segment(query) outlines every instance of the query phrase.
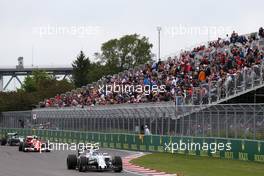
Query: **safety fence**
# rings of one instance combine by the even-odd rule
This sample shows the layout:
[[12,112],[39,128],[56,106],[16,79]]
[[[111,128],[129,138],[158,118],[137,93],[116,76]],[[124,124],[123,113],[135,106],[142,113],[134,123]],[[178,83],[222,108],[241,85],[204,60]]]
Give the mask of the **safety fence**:
[[124,105],[114,106],[102,106],[87,108],[64,108],[36,109],[32,111],[20,112],[5,112],[0,114],[0,127],[7,128],[31,128],[55,130],[61,130],[99,132],[120,133],[139,133],[146,125],[151,133],[157,135],[187,136],[202,137],[240,138],[247,139],[253,139],[264,140],[264,104],[227,104],[196,106],[177,106],[167,103],[153,104]]
[[[101,148],[113,148],[118,149],[142,151],[155,152],[164,152],[179,153],[188,155],[192,155],[205,156],[217,158],[232,159],[250,161],[255,161],[264,163],[264,141],[252,140],[231,139],[225,138],[214,138],[186,137],[165,136],[157,135],[148,135],[132,134],[110,133],[104,133],[72,131],[50,130],[46,130],[6,128],[0,128],[0,133],[1,137],[9,132],[16,132],[20,135],[24,136],[31,135],[36,135],[42,138],[42,139],[52,141],[58,143],[99,143]],[[197,147],[189,147],[194,145]],[[229,149],[228,144],[230,147]]]

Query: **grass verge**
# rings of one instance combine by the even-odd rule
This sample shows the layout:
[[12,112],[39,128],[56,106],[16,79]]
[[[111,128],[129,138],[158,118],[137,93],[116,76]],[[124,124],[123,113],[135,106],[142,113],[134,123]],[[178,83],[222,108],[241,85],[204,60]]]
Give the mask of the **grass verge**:
[[163,171],[169,173],[175,173],[181,176],[264,176],[264,163],[259,163],[247,161],[230,160],[204,157],[188,155],[179,154],[161,153],[152,153],[154,154],[149,154],[133,160],[132,159],[131,163],[148,168],[154,169],[159,171]]

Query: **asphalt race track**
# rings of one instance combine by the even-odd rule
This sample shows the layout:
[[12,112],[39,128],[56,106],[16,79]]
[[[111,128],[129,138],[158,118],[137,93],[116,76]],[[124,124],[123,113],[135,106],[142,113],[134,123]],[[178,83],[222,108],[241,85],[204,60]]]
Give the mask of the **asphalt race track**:
[[[71,170],[67,170],[66,165],[66,158],[69,153],[76,153],[69,151],[53,151],[49,153],[32,153],[28,152],[26,153],[18,151],[18,147],[0,146],[0,176],[85,176],[83,175],[92,176],[112,176],[117,175],[124,176],[137,176],[133,174],[124,171],[120,173],[108,172],[90,172],[80,173],[77,171]],[[108,149],[103,149],[102,152],[106,152],[112,155],[117,155],[123,157],[133,153],[126,151],[120,151]]]

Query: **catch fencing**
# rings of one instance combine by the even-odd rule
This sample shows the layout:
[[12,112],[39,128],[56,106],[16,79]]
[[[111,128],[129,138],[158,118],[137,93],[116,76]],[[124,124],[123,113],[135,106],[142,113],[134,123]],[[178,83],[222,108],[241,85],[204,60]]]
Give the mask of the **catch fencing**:
[[126,133],[144,133],[144,129],[148,128],[153,135],[187,136],[200,137],[213,137],[232,138],[253,139],[264,140],[264,104],[232,104],[224,105],[220,104],[216,105],[182,106],[176,105],[171,102],[166,103],[145,104],[129,105],[98,106],[82,108],[54,108],[36,109],[32,111],[22,112],[9,112],[1,113],[0,118],[0,127],[11,128],[28,128],[41,129],[64,130],[80,131],[101,132],[109,132],[113,133],[117,132]]

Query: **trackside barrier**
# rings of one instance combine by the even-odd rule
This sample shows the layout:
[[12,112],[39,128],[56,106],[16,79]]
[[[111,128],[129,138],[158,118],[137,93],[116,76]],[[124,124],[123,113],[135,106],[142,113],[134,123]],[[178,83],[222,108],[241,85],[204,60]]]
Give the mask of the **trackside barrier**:
[[[82,132],[74,131],[43,130],[6,128],[0,128],[0,135],[1,137],[10,132],[16,132],[20,135],[24,136],[31,135],[39,135],[42,139],[60,143],[88,143],[99,142],[101,147],[106,148],[110,148],[130,150],[144,151],[155,152],[166,152],[187,154],[192,155],[205,156],[219,158],[232,159],[250,161],[255,161],[264,163],[264,141],[252,140],[221,138],[180,137],[170,136],[165,136],[153,135],[147,136],[136,134],[103,133]],[[194,144],[197,146],[202,146],[205,148],[192,148],[192,150],[187,150],[188,146],[184,151],[184,144],[188,145]],[[222,150],[214,150],[216,145],[222,146]],[[230,143],[231,149],[230,151],[226,145]],[[178,144],[178,148],[182,147],[182,150],[176,150]],[[222,143],[224,146],[223,148]]]

